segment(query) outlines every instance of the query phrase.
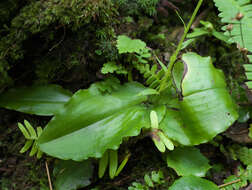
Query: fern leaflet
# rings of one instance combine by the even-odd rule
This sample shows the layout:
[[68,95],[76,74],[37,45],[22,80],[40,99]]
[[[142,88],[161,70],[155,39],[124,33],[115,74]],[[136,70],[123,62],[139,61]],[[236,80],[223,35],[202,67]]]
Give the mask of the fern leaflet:
[[157,64],[156,64],[151,67],[150,66],[149,64],[134,64],[135,68],[138,69],[141,74],[143,74],[143,75],[146,80],[146,84],[151,88],[155,89],[159,89],[161,82],[162,78],[163,78],[165,73],[163,69],[162,69],[158,71]]

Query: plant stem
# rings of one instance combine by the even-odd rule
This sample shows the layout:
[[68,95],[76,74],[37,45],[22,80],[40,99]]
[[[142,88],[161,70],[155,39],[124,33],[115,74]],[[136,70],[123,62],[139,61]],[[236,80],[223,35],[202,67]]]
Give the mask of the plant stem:
[[53,190],[51,181],[50,174],[47,161],[45,161],[46,171],[48,179],[49,186],[50,190]]
[[197,14],[197,13],[203,2],[203,0],[199,0],[197,5],[192,15],[188,24],[185,29],[184,33],[181,39],[180,40],[176,50],[172,55],[170,59],[170,61],[167,67],[167,70],[165,76],[163,81],[162,79],[162,82],[160,86],[159,92],[160,92],[166,88],[166,85],[167,81],[171,76],[171,72],[178,55],[181,49],[182,45],[191,26]]
[[241,179],[237,179],[237,180],[223,184],[218,186],[220,188],[222,188],[228,186],[232,184],[237,183],[241,181]]

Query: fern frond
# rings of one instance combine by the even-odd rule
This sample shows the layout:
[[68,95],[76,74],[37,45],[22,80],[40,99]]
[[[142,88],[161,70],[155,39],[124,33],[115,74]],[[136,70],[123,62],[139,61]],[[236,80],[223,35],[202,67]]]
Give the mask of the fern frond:
[[244,66],[246,73],[245,73],[248,80],[248,82],[246,82],[246,86],[247,85],[249,89],[252,89],[252,64],[245,64]]
[[30,149],[31,148],[30,154],[28,155],[32,156],[36,154],[37,154],[37,158],[39,159],[41,158],[43,153],[39,148],[37,142],[38,139],[41,134],[42,134],[43,130],[41,127],[37,127],[37,132],[34,128],[27,120],[24,120],[24,126],[22,123],[18,123],[18,126],[20,130],[24,136],[26,140],[26,142],[25,144],[20,151],[20,153],[24,153]]
[[146,43],[139,39],[132,39],[127,36],[123,35],[119,35],[117,39],[117,47],[119,54],[129,53],[133,53],[137,59],[132,61],[133,66],[142,74],[146,81],[146,84],[151,88],[158,90],[160,86],[162,78],[163,78],[165,73],[167,69],[165,65],[159,60],[157,56],[155,56],[156,59],[159,64],[162,68],[161,70],[158,70],[157,63],[152,66],[149,65],[147,59],[151,57],[151,54],[149,48],[147,48]]
[[[214,0],[215,4],[218,8],[221,13],[218,16],[222,18],[221,20],[224,24],[225,23],[229,24],[223,28],[227,31],[224,34],[230,37],[230,41],[236,43],[240,45],[240,47],[246,48],[248,51],[252,52],[252,4],[250,0]],[[230,26],[232,27],[227,27]]]
[[[221,13],[218,15],[222,18],[221,22],[229,24],[223,28],[227,31],[224,34],[230,37],[229,41],[237,43],[238,47],[241,47],[247,51],[252,52],[252,4],[250,0],[214,0],[216,6],[217,6]],[[249,64],[245,64],[244,67],[246,74],[248,82],[246,82],[247,85],[249,89],[252,89],[252,65]],[[252,55],[248,55],[248,59],[252,64]]]
[[160,86],[162,78],[163,78],[165,73],[163,69],[159,70],[158,71],[157,64],[154,64],[152,67],[148,64],[136,64],[134,65],[137,70],[139,70],[140,73],[144,75],[143,76],[146,80],[146,84],[151,88],[156,89],[158,90]]

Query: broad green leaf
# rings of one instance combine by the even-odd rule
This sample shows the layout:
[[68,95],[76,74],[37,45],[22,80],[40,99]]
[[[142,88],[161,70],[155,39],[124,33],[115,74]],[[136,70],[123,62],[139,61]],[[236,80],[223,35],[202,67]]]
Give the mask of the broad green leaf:
[[236,108],[227,90],[224,76],[222,72],[213,66],[209,57],[202,57],[194,53],[187,53],[182,56],[186,69],[184,76],[182,79],[181,84],[182,100],[178,102],[176,109],[167,109],[166,114],[163,120],[159,125],[159,128],[163,130],[167,137],[183,145],[196,145],[207,142],[220,133],[226,130],[238,117]]
[[206,173],[211,167],[208,163],[208,162],[207,158],[203,156],[197,148],[191,147],[178,147],[173,151],[168,153],[167,156],[167,162],[168,166],[172,168],[176,171],[179,176],[189,176],[191,175],[200,177],[204,177]]
[[94,157],[99,158],[108,149],[116,150],[122,142],[124,137],[137,136],[140,132],[142,127],[149,125],[149,111],[142,105],[137,105],[147,100],[147,96],[137,96],[142,90],[147,89],[138,83],[127,83],[118,87],[115,91],[108,94],[100,94],[96,91],[90,90],[94,88],[91,88],[87,90],[81,90],[74,94],[67,104],[62,108],[61,112],[54,117],[49,123],[44,130],[38,141],[41,150],[49,155],[63,159],[83,160],[89,157]]
[[93,173],[93,168],[90,161],[79,162],[69,161],[59,161],[59,163],[55,165],[54,174],[56,177],[55,186],[56,190],[77,190],[77,189],[85,187],[91,184],[90,178],[91,180]]
[[148,88],[150,89],[147,89],[138,94],[138,96],[143,96],[150,95],[159,94],[159,92],[154,89]]
[[72,95],[70,92],[56,85],[48,85],[46,86],[36,86],[24,88],[20,88],[12,89],[0,95],[0,107],[4,107],[5,108],[22,112],[32,114],[44,116],[48,116],[53,115],[60,111],[63,107],[65,103],[69,100]]
[[205,179],[199,178],[201,177],[191,176],[184,176],[186,177],[182,177],[174,182],[174,184],[168,189],[171,190],[219,190],[219,188],[212,182]]
[[120,54],[125,53],[136,53],[140,54],[140,52],[146,48],[146,43],[138,39],[136,39],[132,40],[132,39],[124,35],[120,35],[119,37],[118,35],[117,42],[117,48]]

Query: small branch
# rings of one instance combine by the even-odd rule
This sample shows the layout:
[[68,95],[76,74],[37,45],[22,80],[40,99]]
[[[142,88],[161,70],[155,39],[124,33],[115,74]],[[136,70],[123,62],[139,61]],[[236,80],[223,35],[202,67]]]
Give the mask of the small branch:
[[241,179],[237,179],[237,180],[223,184],[218,186],[218,188],[222,188],[228,186],[232,184],[237,183],[241,181]]
[[46,169],[48,180],[50,190],[53,190],[51,181],[50,174],[47,161],[45,163]]
[[51,48],[49,50],[50,52],[58,46],[64,41],[66,33],[66,30],[64,26],[64,33],[62,39],[56,44]]

